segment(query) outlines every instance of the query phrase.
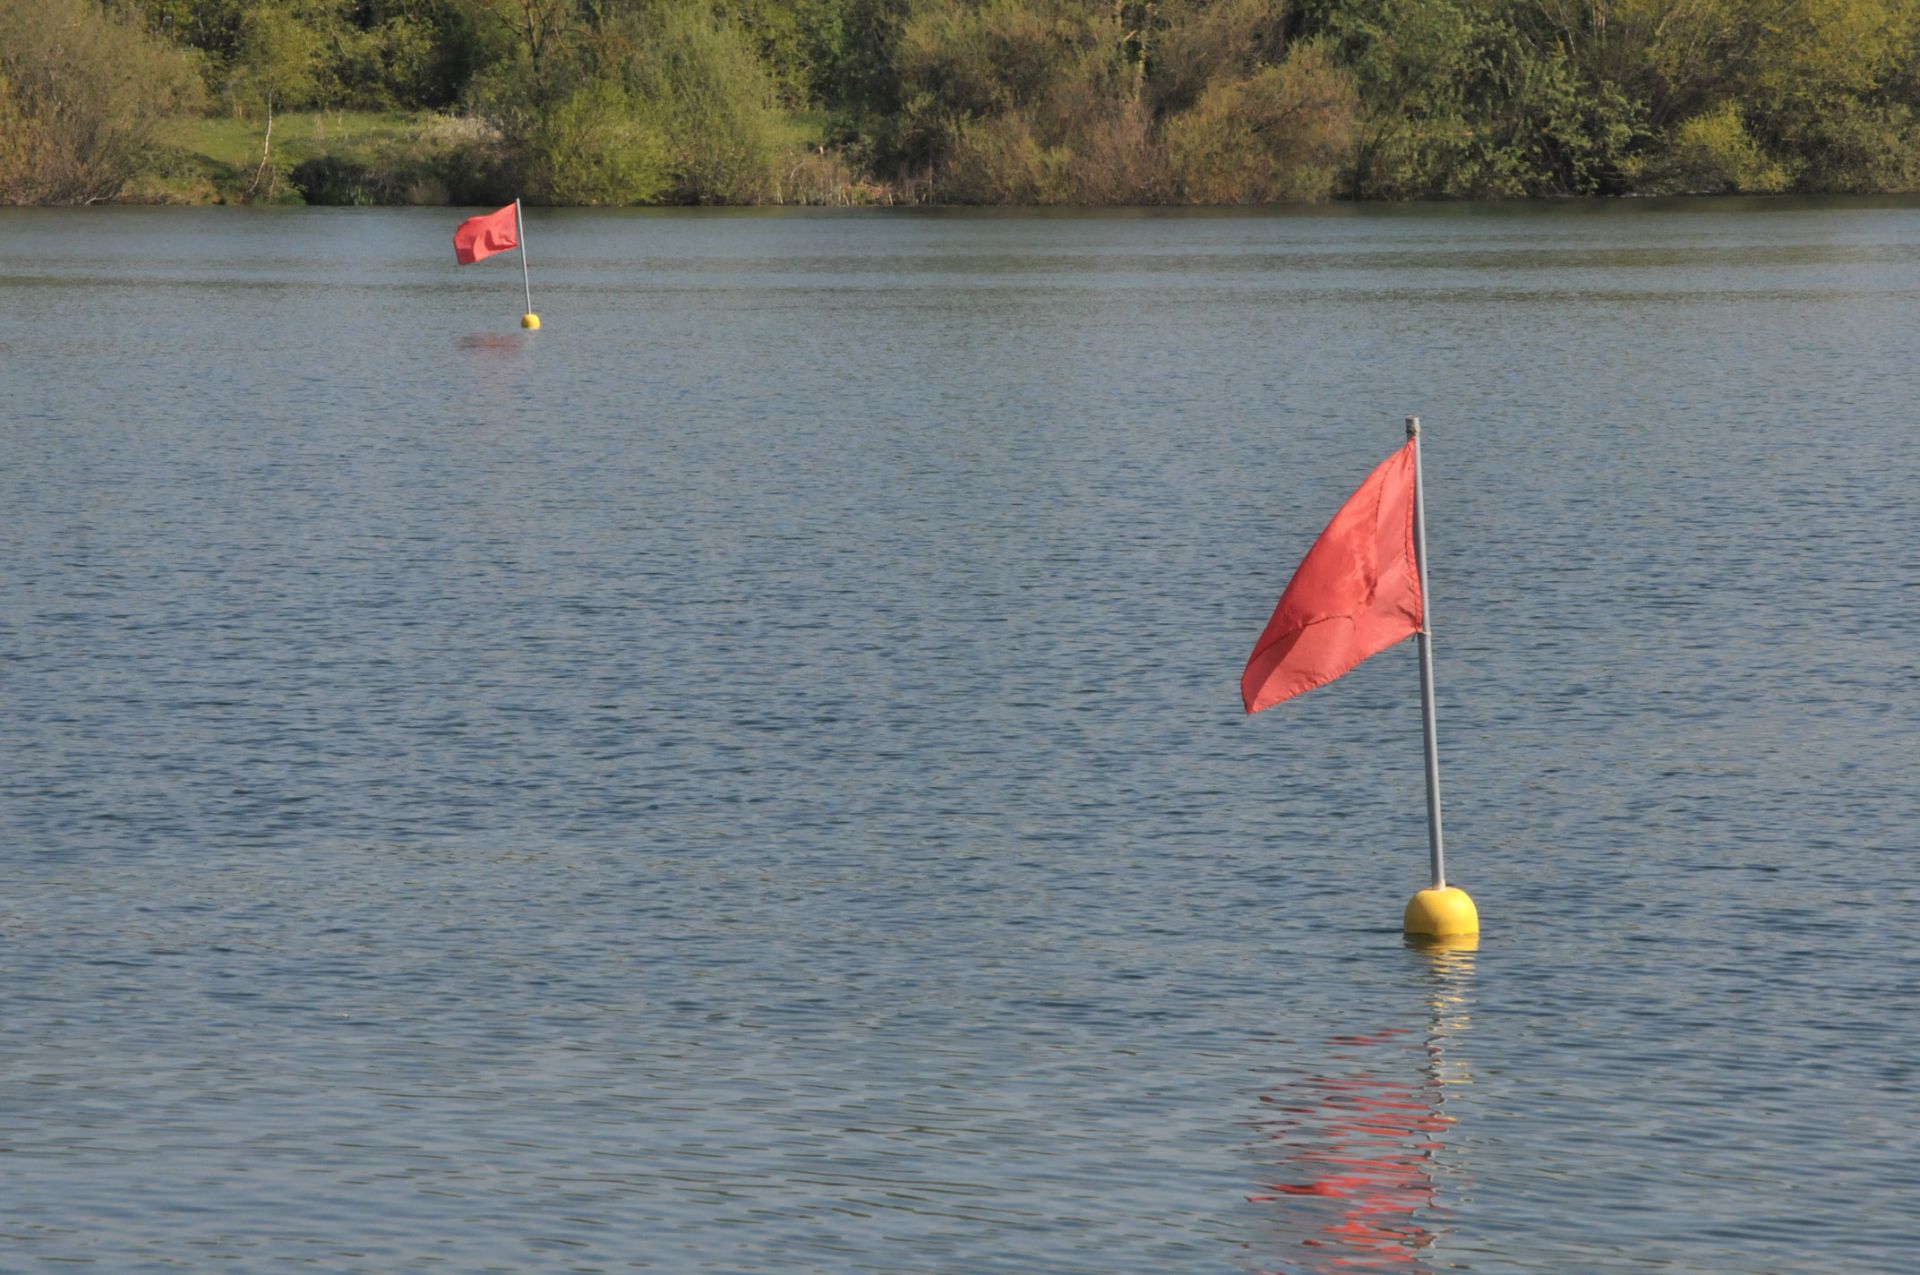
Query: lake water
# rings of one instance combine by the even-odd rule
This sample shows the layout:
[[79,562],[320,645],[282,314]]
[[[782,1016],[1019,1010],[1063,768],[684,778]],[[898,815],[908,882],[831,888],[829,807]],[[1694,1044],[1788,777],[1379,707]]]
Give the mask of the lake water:
[[[530,213],[536,333],[522,333],[518,261],[454,266],[450,210],[107,210],[0,214],[0,1269],[83,1263],[106,1271],[1217,1272],[1897,1272],[1920,1244],[1920,906],[1915,868],[1920,698],[1920,202],[1733,201],[1185,215]],[[1401,439],[1404,414],[1423,415],[1450,874],[1477,898],[1486,931],[1475,950],[1410,949],[1398,913],[1427,872],[1417,673],[1410,643],[1294,703],[1244,718],[1236,679],[1290,571],[1340,501]]]

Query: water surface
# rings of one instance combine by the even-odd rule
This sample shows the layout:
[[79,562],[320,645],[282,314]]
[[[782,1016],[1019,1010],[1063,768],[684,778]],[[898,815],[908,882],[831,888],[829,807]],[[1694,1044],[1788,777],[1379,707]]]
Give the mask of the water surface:
[[[1913,442],[1920,202],[1731,202],[1191,215],[530,214],[538,334],[521,333],[518,262],[454,266],[446,210],[101,210],[0,215],[0,1268],[76,1262],[107,1270],[918,1272],[1889,1272],[1920,1242],[1920,894],[1912,873],[1920,698],[1920,461]],[[1288,573],[1341,498],[1399,442],[1404,413],[1423,415],[1450,861],[1486,921],[1476,951],[1410,951],[1396,922],[1426,868],[1416,664],[1406,646],[1273,713],[1240,715],[1237,675]]]

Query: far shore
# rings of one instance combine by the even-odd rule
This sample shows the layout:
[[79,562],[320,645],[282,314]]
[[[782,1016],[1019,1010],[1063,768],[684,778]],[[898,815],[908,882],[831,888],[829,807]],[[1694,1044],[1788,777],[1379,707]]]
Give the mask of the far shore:
[[[91,202],[121,205],[466,207],[497,206],[523,194],[503,173],[495,136],[476,118],[433,112],[314,111],[282,114],[275,120],[271,148],[264,148],[261,122],[233,117],[184,117],[164,124],[150,170],[133,180],[116,197]],[[1599,196],[1538,195],[1514,198],[1334,198],[1318,201],[1226,204],[1169,202],[1092,204],[943,199],[937,179],[893,181],[850,177],[846,165],[832,162],[816,119],[798,114],[789,118],[790,151],[813,162],[792,162],[768,198],[726,205],[665,201],[619,206],[657,208],[731,207],[1184,209],[1317,206],[1500,205],[1742,199],[1789,203],[1797,199],[1831,197],[1823,192],[1753,192],[1725,189],[1636,192]],[[528,197],[527,207],[598,208],[606,204],[545,202]],[[1856,197],[1895,197],[1920,192],[1889,190]]]

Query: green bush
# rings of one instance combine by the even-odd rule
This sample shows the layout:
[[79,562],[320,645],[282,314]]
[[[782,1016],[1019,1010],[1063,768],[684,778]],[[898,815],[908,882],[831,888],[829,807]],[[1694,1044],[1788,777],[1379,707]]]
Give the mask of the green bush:
[[1146,100],[1136,97],[1102,103],[1099,113],[1078,121],[1073,131],[1076,148],[1071,174],[1071,202],[1083,205],[1160,204],[1178,198],[1174,176],[1170,167],[1163,130],[1157,127]]
[[1358,110],[1354,86],[1325,43],[1289,41],[1284,7],[1275,0],[1184,0],[1095,6],[1074,0],[1055,0],[1036,6],[1001,0],[969,6],[922,0],[901,36],[899,59],[915,152],[936,166],[940,198],[963,202],[1114,204],[1186,201],[1232,203],[1326,198],[1346,166]]
[[598,79],[536,114],[521,142],[526,189],[531,202],[557,205],[622,206],[654,202],[667,190],[671,177],[666,145],[659,131],[643,118],[624,87],[610,79]]
[[157,131],[168,115],[199,106],[201,89],[193,59],[88,0],[38,0],[0,4],[0,203],[74,204],[113,199],[147,166],[154,152]]
[[1920,25],[1920,7],[1907,0],[1795,0],[1804,20],[1778,33],[1748,93],[1750,128],[1768,149],[1789,159],[1797,190],[1855,192],[1913,189],[1920,184]]
[[1193,107],[1170,122],[1167,132],[1169,157],[1180,189],[1189,203],[1240,204],[1323,200],[1331,195],[1349,153],[1358,115],[1358,98],[1348,77],[1334,64],[1324,44],[1299,45],[1285,61],[1239,77],[1214,79]]
[[745,32],[699,4],[681,1],[647,11],[625,28],[631,53],[620,69],[633,105],[664,138],[673,198],[688,203],[752,203],[771,198],[778,189],[783,141],[774,81]]
[[1773,193],[1787,189],[1792,178],[1785,167],[1769,157],[1746,129],[1738,103],[1727,102],[1715,109],[1687,120],[1675,129],[1661,152],[1633,170],[1637,186],[1653,193]]
[[477,77],[470,91],[470,106],[499,130],[531,197],[543,202],[623,204],[669,200],[688,203],[753,203],[780,198],[787,147],[782,114],[775,108],[775,84],[745,31],[690,0],[677,0],[662,7],[620,14],[592,37],[546,47],[536,60],[529,45]]
[[958,124],[943,172],[941,194],[944,201],[958,203],[1046,205],[1069,203],[1073,195],[1072,173],[1075,157],[1065,146],[1044,144],[1036,135],[1029,117],[1017,111]]

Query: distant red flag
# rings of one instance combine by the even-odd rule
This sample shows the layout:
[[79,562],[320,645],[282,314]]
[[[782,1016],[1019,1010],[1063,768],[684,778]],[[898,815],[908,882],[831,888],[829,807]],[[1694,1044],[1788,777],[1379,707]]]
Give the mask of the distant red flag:
[[468,219],[459,226],[454,237],[457,261],[461,264],[471,264],[497,253],[520,247],[515,205],[509,205],[495,212]]
[[1252,714],[1332,681],[1371,656],[1419,631],[1424,612],[1414,540],[1416,443],[1411,442],[1377,467],[1335,515],[1299,566],[1255,648],[1241,680],[1245,711]]

